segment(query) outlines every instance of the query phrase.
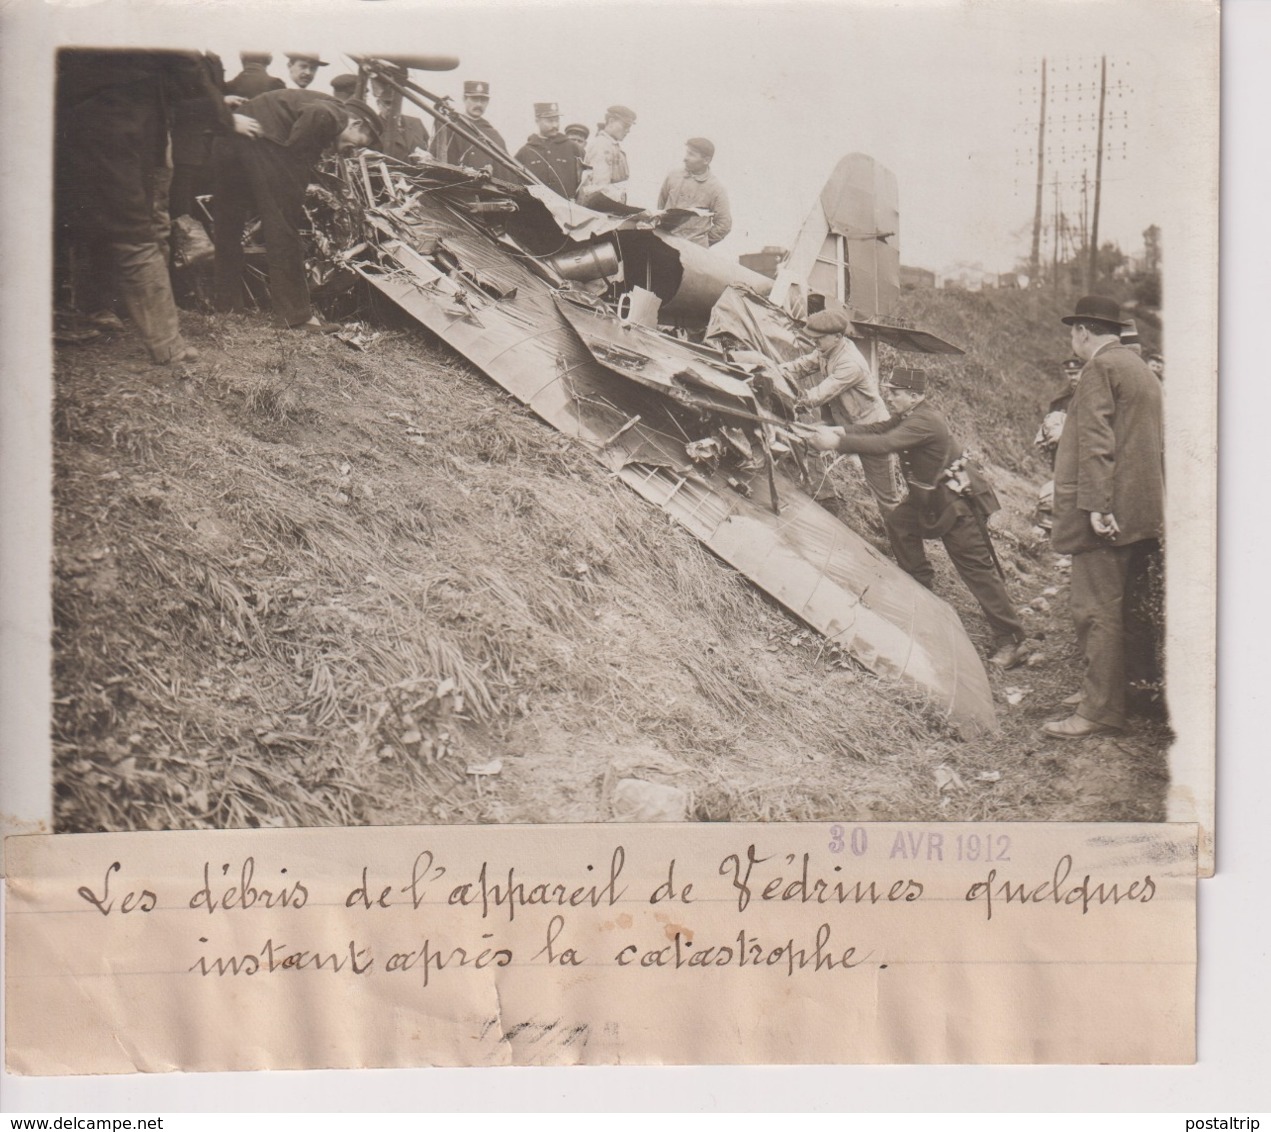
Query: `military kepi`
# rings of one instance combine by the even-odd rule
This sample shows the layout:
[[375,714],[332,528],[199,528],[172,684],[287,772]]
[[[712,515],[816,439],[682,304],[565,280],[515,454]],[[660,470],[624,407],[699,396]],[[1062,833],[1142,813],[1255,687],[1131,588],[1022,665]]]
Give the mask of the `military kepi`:
[[465,80],[463,86],[463,94],[466,96],[480,96],[488,98],[490,94],[488,82],[476,80]]
[[555,102],[536,102],[534,105],[534,114],[536,118],[551,117],[560,117],[559,105]]
[[927,388],[927,380],[925,371],[915,368],[897,367],[892,370],[890,377],[885,383],[885,387],[896,390],[902,390],[925,395]]
[[330,64],[322,60],[317,52],[289,52],[286,57],[290,62],[299,61],[309,61],[316,67],[324,67]]
[[1079,321],[1091,320],[1103,323],[1119,331],[1125,324],[1121,317],[1120,304],[1115,298],[1097,295],[1088,295],[1078,300],[1074,314],[1061,318],[1064,324],[1071,325]]

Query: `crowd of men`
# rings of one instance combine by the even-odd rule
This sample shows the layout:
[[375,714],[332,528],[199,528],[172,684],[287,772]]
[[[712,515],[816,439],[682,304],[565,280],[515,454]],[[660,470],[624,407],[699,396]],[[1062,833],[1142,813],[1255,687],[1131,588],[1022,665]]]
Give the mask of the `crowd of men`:
[[[610,105],[594,134],[580,122],[563,127],[557,102],[534,103],[535,131],[514,155],[487,116],[491,93],[488,81],[465,80],[457,116],[431,133],[420,117],[403,112],[404,68],[387,66],[375,72],[337,75],[330,94],[309,89],[327,61],[311,51],[287,54],[287,81],[270,73],[271,53],[241,52],[241,72],[229,79],[215,55],[180,51],[65,49],[58,55],[55,206],[60,283],[69,279],[77,310],[98,326],[118,327],[114,301],[121,301],[156,364],[188,361],[198,353],[181,338],[169,271],[172,229],[191,231],[198,199],[211,195],[215,249],[215,303],[224,312],[245,305],[243,231],[248,217],[259,217],[265,246],[271,303],[278,320],[294,330],[330,331],[309,303],[302,238],[305,192],[323,155],[335,149],[369,147],[404,162],[443,162],[522,184],[528,177],[587,207],[610,211],[637,211],[627,201],[630,166],[621,144],[637,120],[632,109]],[[682,168],[667,176],[656,207],[664,230],[707,247],[721,241],[732,227],[727,193],[710,169],[715,147],[707,137],[687,141]]]

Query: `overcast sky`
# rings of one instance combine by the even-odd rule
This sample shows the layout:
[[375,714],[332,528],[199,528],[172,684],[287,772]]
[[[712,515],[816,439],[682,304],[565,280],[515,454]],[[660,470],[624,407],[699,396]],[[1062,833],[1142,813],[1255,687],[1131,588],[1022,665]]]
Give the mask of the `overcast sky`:
[[[50,5],[46,41],[166,43],[216,50],[234,74],[240,48],[275,50],[274,74],[285,76],[285,49],[320,49],[332,65],[321,70],[316,90],[348,66],[343,51],[408,51],[459,55],[458,71],[414,77],[435,92],[458,95],[464,77],[491,82],[490,118],[515,150],[533,129],[532,102],[558,100],[565,120],[595,126],[605,106],[620,101],[640,117],[626,143],[633,171],[631,200],[652,205],[665,172],[678,164],[686,137],[705,134],[717,144],[715,170],[731,194],[736,224],[723,249],[736,256],[769,244],[788,245],[837,158],[853,150],[868,153],[895,171],[899,180],[902,262],[943,270],[964,261],[1003,271],[1027,254],[1034,203],[1037,64],[1048,55],[1054,80],[1093,82],[1103,52],[1123,84],[1108,107],[1123,117],[1108,134],[1116,157],[1105,166],[1101,235],[1134,252],[1148,223],[1162,222],[1159,193],[1184,175],[1170,141],[1180,122],[1195,122],[1210,94],[1217,63],[1196,47],[1212,24],[1207,5],[1197,0],[1004,0],[771,4],[540,3],[443,5],[420,0],[349,0],[318,4],[273,0],[123,4],[109,0],[68,0]],[[1093,142],[1093,128],[1077,129],[1076,114],[1096,107],[1090,86],[1083,101],[1052,92],[1052,148]],[[1063,206],[1074,217],[1080,213],[1079,167],[1068,153]]]

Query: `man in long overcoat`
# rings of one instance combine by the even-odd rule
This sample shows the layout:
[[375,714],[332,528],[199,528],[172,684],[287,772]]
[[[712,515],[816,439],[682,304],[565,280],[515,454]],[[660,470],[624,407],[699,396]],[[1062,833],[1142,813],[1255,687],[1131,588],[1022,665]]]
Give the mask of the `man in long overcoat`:
[[1122,323],[1118,301],[1100,295],[1079,299],[1075,313],[1061,320],[1070,326],[1073,353],[1084,362],[1056,453],[1053,549],[1072,556],[1071,607],[1085,668],[1078,706],[1070,717],[1043,725],[1045,735],[1073,740],[1124,726],[1126,719],[1126,658],[1124,616],[1127,578],[1137,553],[1164,536],[1163,416],[1161,384],[1140,357],[1119,341]]

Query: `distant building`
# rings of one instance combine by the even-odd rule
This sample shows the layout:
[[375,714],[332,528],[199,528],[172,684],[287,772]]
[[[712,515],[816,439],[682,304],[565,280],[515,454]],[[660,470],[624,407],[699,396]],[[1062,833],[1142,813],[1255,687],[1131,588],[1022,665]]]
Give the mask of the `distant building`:
[[738,261],[744,267],[770,278],[775,278],[779,266],[788,253],[786,248],[775,246],[765,246],[761,252],[741,255]]
[[900,285],[904,290],[921,289],[934,289],[936,285],[936,275],[934,271],[917,267],[912,267],[901,264],[899,271]]
[[980,265],[960,264],[944,271],[940,278],[939,286],[947,290],[979,291],[999,287],[998,274],[985,271]]

